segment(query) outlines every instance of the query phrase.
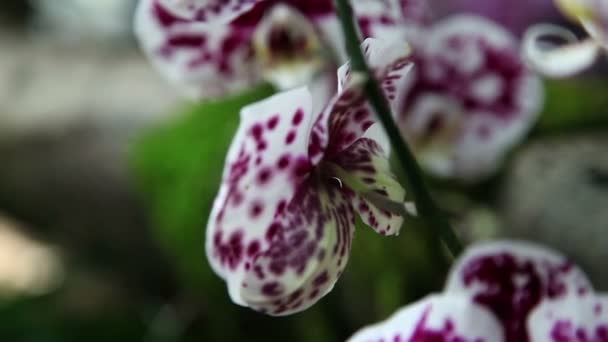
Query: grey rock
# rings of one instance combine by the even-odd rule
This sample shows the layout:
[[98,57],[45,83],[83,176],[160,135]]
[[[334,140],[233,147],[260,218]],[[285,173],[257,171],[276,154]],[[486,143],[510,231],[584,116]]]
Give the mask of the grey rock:
[[598,288],[608,289],[608,209],[608,133],[596,133],[587,135],[555,137],[537,142],[526,148],[518,155],[504,185],[501,201],[501,210],[506,224],[504,234],[509,237],[521,238],[540,242],[562,251],[582,266]]

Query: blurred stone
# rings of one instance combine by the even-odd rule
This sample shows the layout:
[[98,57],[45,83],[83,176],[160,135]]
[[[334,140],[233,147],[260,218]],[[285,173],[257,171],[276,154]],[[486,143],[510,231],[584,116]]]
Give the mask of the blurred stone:
[[4,0],[0,2],[0,24],[10,26],[19,26],[24,24],[31,10],[29,2],[25,0]]
[[33,38],[27,34],[11,35],[0,32],[0,151],[0,208],[33,228],[34,232],[65,250],[68,260],[124,282],[119,285],[138,295],[171,293],[175,286],[172,270],[152,234],[145,210],[137,197],[128,169],[129,146],[143,129],[169,117],[177,99],[173,90],[159,77],[136,47],[85,41],[70,46]]
[[101,41],[118,41],[127,39],[132,36],[131,21],[136,1],[134,0],[29,0],[33,7],[34,12],[33,25],[36,32],[47,37],[61,40],[65,42],[75,42],[87,39],[93,39]]
[[65,250],[71,262],[77,262],[101,273],[124,280],[124,285],[139,294],[149,291],[157,295],[173,288],[173,274],[166,258],[152,233],[146,212],[139,200],[129,176],[127,158],[128,147],[138,131],[135,126],[110,124],[106,126],[75,126],[58,135],[24,137],[0,144],[0,208],[33,227],[35,233]]
[[26,235],[19,224],[0,215],[0,297],[9,297],[27,295],[41,295],[46,294],[56,289],[63,279],[63,264],[56,250],[39,241],[33,239]]
[[504,193],[501,200],[502,213],[506,222],[506,236],[539,241],[562,251],[581,264],[594,281],[598,288],[608,289],[608,201],[608,134],[602,134],[556,137],[536,142],[521,152],[516,159],[504,185]]
[[135,46],[126,46],[88,42],[69,46],[35,38],[25,34],[10,34],[0,32],[0,125],[0,137],[34,134],[60,133],[71,125],[86,124],[94,125],[115,122],[137,124],[145,124],[167,116],[175,105],[177,99],[175,93],[153,69]]

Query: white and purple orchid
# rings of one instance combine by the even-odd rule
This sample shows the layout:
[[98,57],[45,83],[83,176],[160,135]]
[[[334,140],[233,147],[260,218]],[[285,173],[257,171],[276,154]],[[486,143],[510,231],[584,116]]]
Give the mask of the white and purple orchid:
[[386,321],[366,328],[355,334],[349,341],[353,342],[382,341],[423,342],[473,341],[496,342],[608,342],[608,296],[595,293],[583,272],[563,256],[540,246],[522,242],[502,241],[482,244],[472,247],[462,256],[453,269],[443,293],[430,296],[399,311]]
[[[227,282],[230,296],[234,302],[271,315],[286,315],[306,309],[330,291],[347,263],[355,226],[355,213],[359,214],[363,222],[382,235],[398,234],[403,221],[405,191],[391,174],[388,159],[388,145],[381,127],[376,124],[374,114],[363,93],[361,76],[350,72],[349,66],[345,65],[338,71],[340,90],[323,111],[315,113],[316,100],[307,88],[299,88],[281,93],[263,101],[245,107],[241,112],[241,123],[228,154],[222,183],[208,223],[206,245],[208,258],[214,270]],[[387,97],[394,99],[411,67],[406,44],[388,45],[379,40],[367,39],[363,44],[370,64],[383,82]]]
[[455,179],[467,182],[476,181],[488,175],[497,168],[508,150],[520,141],[534,123],[540,111],[543,100],[543,89],[539,78],[527,69],[519,55],[519,45],[517,39],[504,28],[484,18],[470,15],[459,15],[449,17],[417,31],[408,38],[413,47],[413,59],[415,67],[406,90],[403,94],[405,106],[397,118],[401,129],[424,169],[435,176]]
[[566,16],[580,24],[590,36],[581,41],[571,32],[565,28],[550,24],[539,24],[532,27],[528,30],[524,39],[524,55],[530,65],[544,75],[551,77],[567,77],[578,73],[591,66],[602,51],[608,50],[608,2],[604,0],[554,0],[555,4]]
[[[346,62],[343,38],[332,0],[232,0],[228,1],[178,0],[141,0],[136,13],[135,31],[145,53],[161,73],[185,94],[193,98],[212,98],[240,91],[266,80],[283,90],[318,82],[328,100],[333,94],[336,67]],[[357,0],[353,4],[363,36],[388,39],[406,25],[425,21],[424,0]]]

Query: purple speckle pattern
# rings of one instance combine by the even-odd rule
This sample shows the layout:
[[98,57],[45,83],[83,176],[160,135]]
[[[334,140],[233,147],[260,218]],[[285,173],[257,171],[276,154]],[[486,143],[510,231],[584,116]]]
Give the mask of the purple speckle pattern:
[[528,322],[528,328],[530,332],[532,341],[569,342],[608,342],[608,297],[593,293],[582,296],[570,296],[554,300],[546,301],[537,307],[531,315]]
[[501,328],[490,312],[479,306],[473,305],[464,297],[430,296],[399,311],[387,320],[378,324],[371,326],[360,331],[350,338],[348,342],[498,342],[507,341],[502,338]]
[[[250,86],[260,81],[260,76],[253,71],[255,63],[254,54],[250,41],[256,26],[252,23],[238,21],[238,17],[229,22],[211,20],[203,23],[193,14],[195,10],[185,10],[186,14],[174,11],[161,0],[141,0],[136,13],[135,27],[136,34],[145,53],[161,73],[165,76],[186,95],[197,98],[221,96]],[[248,11],[251,6],[244,6]]]
[[[328,65],[338,65],[346,61],[343,35],[337,30],[338,20],[331,0],[250,0],[206,1],[140,0],[136,14],[135,27],[136,35],[145,53],[161,73],[185,94],[195,98],[204,98],[222,96],[242,90],[260,82],[268,71],[262,66],[269,61],[291,58],[302,58],[302,50],[307,54],[320,52],[311,50],[311,39],[321,44],[314,49],[323,49],[322,57],[329,60],[322,62]],[[387,1],[358,1],[354,3],[356,16],[362,20],[365,37],[374,35],[385,37],[389,31],[399,32],[405,19],[404,13],[419,12],[418,0],[391,0]],[[304,25],[298,20],[290,20],[286,23],[292,26],[275,29],[263,29],[272,20],[268,14],[279,7],[284,5],[308,23]],[[256,47],[261,41],[265,46],[263,55]],[[405,44],[405,36],[399,33],[398,38]]]
[[499,241],[476,245],[466,251],[453,268],[444,292],[407,306],[399,311],[386,321],[361,330],[349,340],[354,342],[373,341],[486,341],[523,342],[608,342],[608,295],[594,292],[588,280],[579,268],[560,255],[543,247],[523,242]]
[[[522,137],[534,122],[540,110],[542,102],[542,88],[539,78],[526,68],[520,56],[519,45],[515,37],[505,29],[490,21],[476,16],[460,15],[447,18],[419,31],[411,37],[415,66],[411,83],[403,94],[405,106],[399,118],[401,129],[419,155],[424,168],[440,177],[472,179],[485,175],[494,170],[506,151]],[[446,139],[442,153],[443,163],[427,163],[424,153],[430,150],[436,161],[437,149],[430,148],[441,139]]]
[[531,341],[525,324],[531,312],[543,301],[553,300],[567,296],[583,296],[592,291],[591,285],[581,270],[562,256],[540,247],[523,243],[489,243],[469,250],[460,260],[452,271],[446,287],[446,293],[467,294],[477,303],[484,306],[494,313],[504,327],[506,339],[510,341]]
[[[245,107],[241,113],[241,123],[228,154],[222,183],[208,223],[206,245],[207,256],[213,269],[227,281],[230,295],[233,301],[270,315],[285,315],[304,310],[330,291],[346,266],[354,232],[356,213],[375,230],[384,235],[397,234],[404,219],[382,207],[386,202],[403,203],[404,191],[391,173],[381,137],[374,128],[374,116],[369,112],[361,112],[367,108],[360,84],[344,81],[344,87],[321,113],[315,115],[312,95],[305,87],[281,93],[263,101]],[[405,66],[397,70],[395,60],[387,60],[383,70],[407,73]]]
[[167,10],[187,18],[201,22],[218,21],[227,21],[249,10],[257,3],[264,0],[154,0],[160,5],[168,9]]

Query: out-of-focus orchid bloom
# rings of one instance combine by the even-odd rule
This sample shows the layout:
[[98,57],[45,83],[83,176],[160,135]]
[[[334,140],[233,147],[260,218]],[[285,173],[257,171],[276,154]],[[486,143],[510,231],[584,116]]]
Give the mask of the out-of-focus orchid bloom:
[[573,33],[564,28],[549,24],[538,24],[528,30],[524,39],[524,56],[530,65],[544,75],[551,77],[564,77],[571,76],[582,71],[592,65],[600,53],[608,48],[608,0],[555,0],[555,2],[565,15],[579,23],[590,36],[580,42]]
[[446,287],[442,294],[431,296],[401,310],[388,320],[362,330],[351,338],[352,342],[375,341],[466,341],[505,342],[516,341],[543,342],[608,341],[608,301],[606,296],[595,293],[583,272],[560,254],[539,246],[521,242],[504,241],[483,244],[470,248],[453,268]]
[[[343,38],[332,0],[245,0],[217,1],[141,0],[137,10],[135,26],[136,34],[145,52],[158,69],[184,93],[194,98],[206,98],[220,96],[239,91],[265,80],[270,82],[282,89],[289,89],[315,82],[317,76],[322,75],[320,79],[335,85],[335,68],[346,61]],[[353,3],[357,18],[361,24],[364,37],[379,36],[401,32],[405,21],[416,22],[424,17],[420,0],[392,0],[386,1],[360,0]],[[327,99],[333,95],[333,89]]]
[[375,342],[382,341],[391,342],[395,341],[402,342],[475,342],[479,341],[488,342],[504,342],[500,335],[502,328],[496,318],[486,309],[478,305],[472,305],[469,299],[463,296],[448,296],[434,295],[401,309],[385,321],[365,328],[355,334],[349,341],[354,342]]
[[464,295],[476,303],[490,310],[502,324],[506,341],[525,341],[529,339],[529,333],[526,329],[526,323],[531,313],[537,309],[539,304],[546,301],[552,301],[570,297],[591,295],[593,291],[589,281],[583,272],[563,256],[543,247],[521,242],[496,242],[474,246],[455,265],[448,280],[445,290],[446,295],[459,294]]
[[[361,76],[350,72],[346,64],[338,71],[340,90],[321,113],[314,112],[315,100],[306,88],[290,90],[244,108],[241,113],[241,123],[228,154],[222,183],[208,223],[206,245],[208,258],[214,270],[227,281],[229,293],[234,302],[271,315],[286,315],[306,309],[330,291],[346,265],[355,228],[355,213],[359,213],[363,222],[382,235],[396,235],[400,230],[405,210],[403,189],[391,174],[387,157],[388,144],[381,128],[374,123],[374,114],[363,93]],[[383,80],[387,97],[394,99],[411,67],[406,44],[386,45],[379,40],[368,39],[364,43],[370,65]]]
[[456,179],[469,182],[478,180],[496,169],[509,149],[522,139],[539,114],[543,100],[543,91],[540,79],[527,69],[520,57],[518,41],[513,35],[501,27],[482,17],[459,15],[444,19],[410,37],[413,46],[415,67],[407,89],[403,94],[406,106],[397,119],[404,135],[414,150],[421,165],[429,172],[439,177]]
[[[331,65],[332,57],[331,43],[325,43],[322,29],[335,23],[331,1],[314,1],[316,6],[308,5],[303,1],[278,3],[261,0],[241,1],[199,1],[141,0],[136,12],[135,31],[144,51],[160,72],[168,78],[183,93],[192,98],[210,98],[225,95],[243,90],[260,82],[265,78],[277,82],[282,86],[298,81],[305,76],[312,80],[318,72]],[[290,74],[279,77],[276,73],[289,68],[295,76],[290,79]]]

